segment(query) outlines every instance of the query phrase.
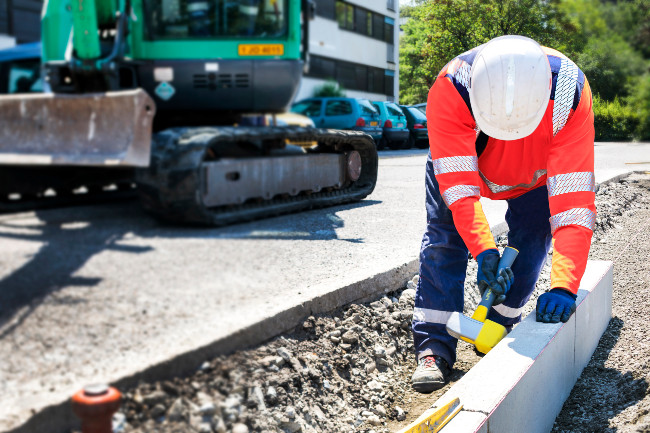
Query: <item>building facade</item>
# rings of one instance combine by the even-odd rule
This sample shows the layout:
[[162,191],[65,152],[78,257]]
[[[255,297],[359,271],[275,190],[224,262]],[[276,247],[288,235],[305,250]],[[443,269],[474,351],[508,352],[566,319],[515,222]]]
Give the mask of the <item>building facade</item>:
[[7,48],[16,44],[39,41],[40,36],[40,19],[43,0],[0,0],[0,48]]
[[316,16],[310,25],[310,67],[304,77],[296,100],[312,96],[314,91],[329,80],[336,81],[345,91],[346,96],[367,98],[373,100],[397,100],[399,88],[398,71],[399,30],[398,25],[399,9],[397,0],[316,0]]

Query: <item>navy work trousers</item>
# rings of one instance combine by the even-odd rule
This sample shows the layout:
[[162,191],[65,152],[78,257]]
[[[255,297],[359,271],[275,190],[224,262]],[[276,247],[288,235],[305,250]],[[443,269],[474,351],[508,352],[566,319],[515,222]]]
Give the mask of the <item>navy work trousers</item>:
[[[418,359],[427,355],[441,355],[451,367],[456,359],[456,340],[447,333],[445,324],[452,312],[462,312],[464,303],[464,284],[468,259],[468,251],[454,224],[452,213],[442,199],[433,169],[430,153],[426,168],[426,192],[427,230],[423,237],[420,255],[419,282],[417,287],[412,325],[415,349]],[[507,200],[508,206],[505,218],[509,227],[508,244],[520,251],[512,267],[514,282],[507,295],[505,302],[490,309],[488,318],[505,326],[509,329],[521,320],[521,311],[533,291],[551,246],[550,213],[546,186],[542,186],[513,199]]]

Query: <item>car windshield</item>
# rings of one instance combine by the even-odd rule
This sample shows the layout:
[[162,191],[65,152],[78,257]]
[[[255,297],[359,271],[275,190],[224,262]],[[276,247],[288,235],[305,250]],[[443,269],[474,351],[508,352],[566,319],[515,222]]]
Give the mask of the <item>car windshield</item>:
[[425,115],[417,108],[413,107],[406,107],[406,108],[413,116],[418,122],[423,122],[427,120]]
[[287,35],[287,8],[288,0],[240,0],[236,1],[222,0],[144,0],[146,20],[145,21],[146,34],[147,40],[194,38],[192,39],[219,38],[281,37]]
[[358,101],[361,109],[361,113],[367,115],[377,115],[379,114],[378,110],[374,107],[370,101],[363,99],[359,99]]

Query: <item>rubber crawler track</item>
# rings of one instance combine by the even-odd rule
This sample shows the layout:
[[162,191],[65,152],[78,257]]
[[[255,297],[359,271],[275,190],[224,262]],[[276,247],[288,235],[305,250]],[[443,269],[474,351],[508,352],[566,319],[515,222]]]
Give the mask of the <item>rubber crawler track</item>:
[[[137,171],[136,179],[140,196],[144,209],[158,218],[170,222],[176,223],[218,226],[269,217],[287,213],[347,203],[363,199],[374,190],[377,178],[378,158],[374,141],[366,134],[355,131],[343,131],[308,128],[282,128],[222,127],[218,128],[174,128],[163,131],[153,136],[151,164],[148,169]],[[263,142],[267,140],[277,143],[286,139],[294,142],[315,141],[319,143],[314,151],[320,153],[337,153],[352,150],[359,151],[362,163],[361,175],[358,180],[343,188],[264,200],[260,199],[242,204],[208,208],[203,205],[201,198],[201,163],[209,158],[210,150],[235,144],[245,145]]]

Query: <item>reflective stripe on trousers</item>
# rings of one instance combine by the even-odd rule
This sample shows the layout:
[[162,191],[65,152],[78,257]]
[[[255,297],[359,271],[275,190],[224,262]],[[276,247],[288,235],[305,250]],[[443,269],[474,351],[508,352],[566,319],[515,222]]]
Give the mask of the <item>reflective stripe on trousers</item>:
[[[431,354],[441,355],[451,366],[455,362],[457,340],[446,333],[446,319],[452,311],[463,311],[464,287],[468,256],[468,251],[453,223],[452,214],[442,199],[434,174],[432,161],[429,153],[426,169],[426,190],[427,230],[423,236],[420,255],[419,283],[416,292],[415,307],[412,325],[416,355],[420,357]],[[530,297],[545,261],[551,245],[550,218],[547,190],[545,185],[509,201],[505,219],[509,227],[509,245],[517,248],[520,252],[512,268],[515,280],[504,303],[491,309],[487,318],[509,327],[520,321],[522,307]],[[477,276],[470,275],[473,284]]]

